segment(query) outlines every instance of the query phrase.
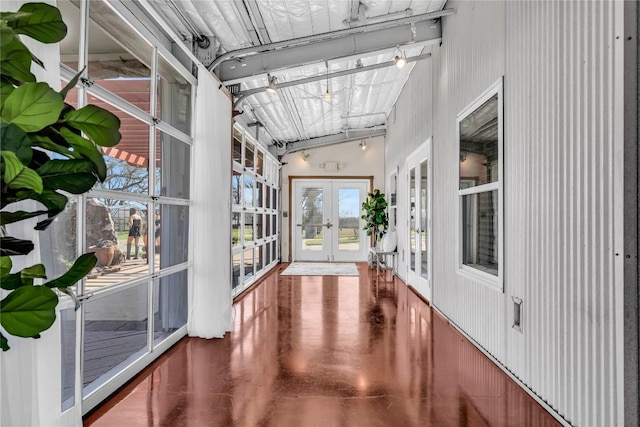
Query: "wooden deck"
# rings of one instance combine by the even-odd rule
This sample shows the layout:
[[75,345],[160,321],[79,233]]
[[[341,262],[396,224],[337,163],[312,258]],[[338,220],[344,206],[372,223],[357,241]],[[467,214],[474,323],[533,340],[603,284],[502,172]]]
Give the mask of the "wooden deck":
[[[140,258],[136,259],[131,259],[127,260],[121,264],[109,267],[99,267],[93,270],[87,277],[85,285],[85,291],[89,292],[93,291],[139,277],[149,273],[149,266],[146,259]],[[159,268],[159,255],[156,253],[155,260],[156,271]]]

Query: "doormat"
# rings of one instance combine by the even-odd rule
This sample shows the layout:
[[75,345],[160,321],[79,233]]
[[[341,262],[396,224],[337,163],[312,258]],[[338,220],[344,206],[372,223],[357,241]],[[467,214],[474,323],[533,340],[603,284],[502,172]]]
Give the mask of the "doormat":
[[353,263],[321,263],[299,262],[294,262],[288,266],[285,270],[281,272],[281,275],[286,276],[358,276],[359,274],[356,265]]

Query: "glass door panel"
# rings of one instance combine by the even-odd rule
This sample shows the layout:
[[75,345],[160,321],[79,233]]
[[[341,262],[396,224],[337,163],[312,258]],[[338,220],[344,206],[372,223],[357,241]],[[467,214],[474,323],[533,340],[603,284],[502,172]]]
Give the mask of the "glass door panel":
[[338,249],[341,251],[359,251],[361,245],[360,238],[360,221],[359,217],[360,207],[360,192],[358,188],[340,188],[338,191]]
[[408,158],[407,163],[408,175],[409,223],[408,229],[409,235],[408,248],[409,252],[408,267],[408,281],[419,293],[427,299],[431,298],[429,262],[430,252],[430,197],[429,180],[430,142],[428,141]]
[[295,214],[293,228],[294,248],[293,261],[326,261],[330,259],[331,237],[329,230],[331,206],[327,196],[330,192],[330,185],[324,182],[295,181],[294,188],[295,192],[294,207]]
[[416,173],[415,168],[411,168],[409,174],[409,216],[409,268],[412,272],[416,273],[417,232],[416,215]]
[[428,249],[427,245],[428,217],[428,181],[427,183],[428,175],[428,160],[424,160],[420,165],[420,234],[419,244],[420,252],[420,262],[421,266],[420,273],[422,278],[428,279]]

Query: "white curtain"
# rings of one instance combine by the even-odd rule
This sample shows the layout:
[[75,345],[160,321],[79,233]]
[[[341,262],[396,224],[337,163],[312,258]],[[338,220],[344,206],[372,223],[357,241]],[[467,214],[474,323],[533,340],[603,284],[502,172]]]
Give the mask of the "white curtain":
[[191,235],[193,242],[193,265],[190,292],[188,331],[189,336],[205,338],[223,337],[231,328],[232,299],[230,271],[231,267],[230,242],[231,230],[230,204],[231,168],[231,133],[232,129],[231,112],[232,106],[231,101],[220,88],[220,84],[201,64],[198,68],[198,86],[196,91],[195,128],[193,151],[193,179]]
[[[42,334],[41,339],[26,339],[8,336],[9,344],[11,348],[8,352],[0,352],[0,425],[5,426],[82,426],[81,404],[76,401],[75,406],[63,413],[61,400],[61,340],[60,323],[59,316],[53,326]],[[46,65],[46,70],[36,65],[32,65],[32,71],[39,81],[45,81],[56,90],[60,90],[59,55],[58,44],[43,45],[24,36],[23,41],[35,56],[41,59]],[[38,220],[34,219],[7,226],[10,235],[32,240],[36,246],[35,250],[25,257],[13,257],[13,272],[40,262],[38,234],[33,228]],[[2,1],[1,11],[17,11],[25,1]],[[24,202],[20,205],[12,205],[9,210],[31,210],[37,207],[35,202]],[[76,364],[76,379],[79,378],[78,364]],[[62,302],[57,309],[68,305]],[[55,5],[56,1],[44,1]]]

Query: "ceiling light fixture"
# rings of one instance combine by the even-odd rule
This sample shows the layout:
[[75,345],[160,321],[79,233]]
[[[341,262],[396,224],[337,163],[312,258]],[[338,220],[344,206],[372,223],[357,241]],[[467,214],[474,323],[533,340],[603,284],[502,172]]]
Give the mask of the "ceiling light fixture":
[[367,146],[366,141],[367,140],[361,140],[360,144],[359,145],[361,149],[361,150],[365,150]]
[[326,84],[326,91],[324,95],[324,100],[329,101],[330,101],[332,96],[331,95],[329,88],[329,68],[328,61],[326,61],[326,79],[327,77]]
[[275,93],[276,91],[276,84],[277,80],[276,76],[272,76],[268,75],[269,83],[265,90],[270,93]]
[[398,52],[399,53],[395,55],[394,60],[395,65],[399,68],[403,68],[407,63],[407,59],[403,51],[398,47],[396,48]]

